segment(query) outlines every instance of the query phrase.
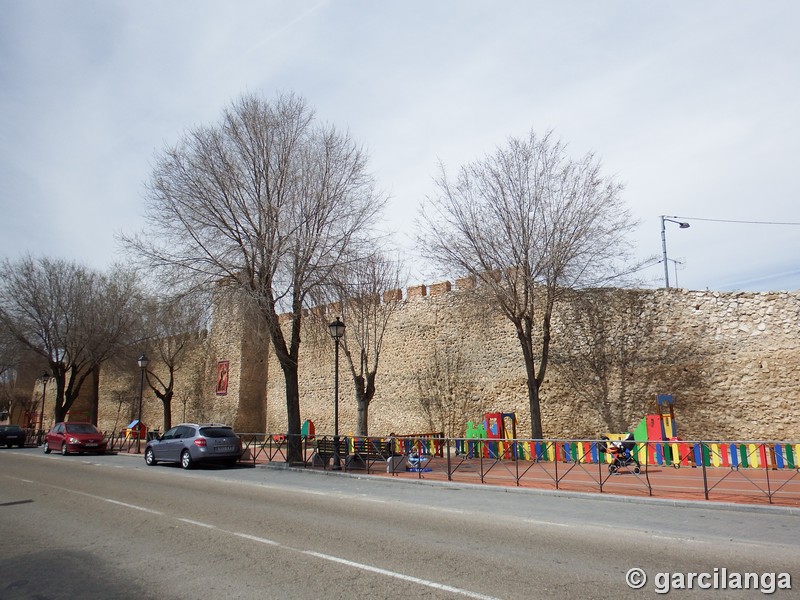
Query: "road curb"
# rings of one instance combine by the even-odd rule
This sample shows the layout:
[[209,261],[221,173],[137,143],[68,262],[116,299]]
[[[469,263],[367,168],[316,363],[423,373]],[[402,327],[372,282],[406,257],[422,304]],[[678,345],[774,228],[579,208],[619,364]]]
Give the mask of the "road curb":
[[689,500],[619,495],[621,494],[582,492],[521,487],[420,479],[392,478],[376,475],[339,471],[310,469],[281,462],[269,462],[255,465],[259,468],[278,470],[285,470],[312,475],[319,475],[354,478],[364,481],[377,481],[398,484],[424,485],[436,487],[446,487],[450,489],[471,489],[502,493],[569,498],[610,502],[718,510],[740,512],[774,514],[779,513],[800,517],[800,508],[783,506],[750,504],[696,500]]

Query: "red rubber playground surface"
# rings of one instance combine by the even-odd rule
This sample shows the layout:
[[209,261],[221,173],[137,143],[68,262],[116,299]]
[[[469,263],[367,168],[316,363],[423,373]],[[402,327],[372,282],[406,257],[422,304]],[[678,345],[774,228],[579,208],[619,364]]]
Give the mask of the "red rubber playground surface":
[[502,486],[668,499],[800,507],[800,469],[734,469],[729,467],[659,466],[643,466],[639,475],[623,467],[618,474],[609,474],[605,464],[535,462],[522,460],[482,461],[475,459],[451,460],[449,478],[446,458],[433,457],[422,472],[401,471],[387,474],[385,463],[377,462],[370,466],[369,474],[379,476]]

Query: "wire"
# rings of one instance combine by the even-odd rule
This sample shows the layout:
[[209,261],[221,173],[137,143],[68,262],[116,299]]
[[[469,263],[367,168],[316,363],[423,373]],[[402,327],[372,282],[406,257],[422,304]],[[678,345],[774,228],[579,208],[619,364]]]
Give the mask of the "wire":
[[731,223],[746,224],[769,225],[779,225],[800,226],[800,222],[788,222],[754,221],[735,220],[689,217],[680,217],[676,216],[672,218],[678,219],[702,221],[716,222]]
[[723,288],[735,288],[741,285],[764,282],[773,280],[782,279],[786,277],[790,277],[796,275],[800,275],[800,269],[787,271],[741,281],[723,284]]

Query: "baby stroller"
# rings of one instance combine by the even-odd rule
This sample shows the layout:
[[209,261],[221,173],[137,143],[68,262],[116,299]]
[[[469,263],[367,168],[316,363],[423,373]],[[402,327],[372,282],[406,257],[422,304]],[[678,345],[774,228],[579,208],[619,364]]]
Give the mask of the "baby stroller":
[[633,466],[633,473],[638,475],[641,472],[640,463],[633,454],[633,450],[635,446],[635,442],[631,433],[628,433],[624,439],[619,441],[611,441],[605,436],[600,436],[603,441],[600,445],[601,452],[606,451],[613,455],[613,460],[608,466],[608,470],[610,474],[618,473],[621,468]]

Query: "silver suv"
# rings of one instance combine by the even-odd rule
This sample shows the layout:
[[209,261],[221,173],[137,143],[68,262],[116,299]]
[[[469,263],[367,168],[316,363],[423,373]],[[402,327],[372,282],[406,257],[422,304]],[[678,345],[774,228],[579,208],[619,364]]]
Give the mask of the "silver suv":
[[144,455],[146,464],[152,466],[160,462],[179,462],[184,469],[190,469],[198,462],[218,462],[233,466],[242,454],[242,442],[230,426],[219,424],[204,424],[184,423],[170,429],[157,438],[147,442]]

